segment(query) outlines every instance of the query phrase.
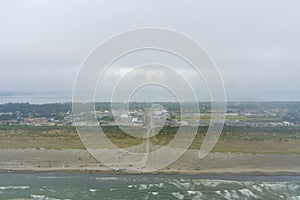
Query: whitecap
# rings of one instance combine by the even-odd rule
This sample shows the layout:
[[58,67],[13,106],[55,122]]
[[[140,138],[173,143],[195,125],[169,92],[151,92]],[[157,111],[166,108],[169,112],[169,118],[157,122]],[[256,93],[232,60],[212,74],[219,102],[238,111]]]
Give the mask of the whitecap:
[[29,196],[35,200],[42,200],[46,199],[46,196],[44,195],[31,195]]
[[226,190],[224,190],[224,198],[229,200],[233,198],[232,197],[231,193]]
[[294,196],[289,199],[293,200],[300,200],[300,196]]
[[215,193],[223,197],[224,198],[229,200],[234,199],[239,199],[239,196],[235,190],[229,190],[231,191],[225,190],[223,191],[215,191]]
[[164,183],[160,183],[158,184],[154,184],[155,186],[160,188],[164,187]]
[[179,183],[173,182],[169,182],[169,184],[174,185],[176,188],[183,189]]
[[216,187],[221,183],[219,181],[215,181],[205,180],[206,181],[201,181],[200,184],[204,185],[202,186],[211,187]]
[[203,196],[202,192],[198,191],[187,191],[188,195],[190,196],[194,196],[195,198],[199,198]]
[[147,185],[146,184],[143,184],[139,185],[138,191],[139,190],[146,190],[147,189]]
[[105,180],[103,181],[110,180],[118,180],[118,178],[116,177],[97,177],[94,179],[99,180]]
[[190,188],[190,183],[189,182],[185,183],[180,182],[176,180],[168,182],[173,185],[177,188],[186,190]]
[[263,183],[259,185],[261,185],[267,189],[275,191],[279,190],[283,190],[286,189],[287,185],[287,183],[283,182],[281,183]]
[[239,199],[239,197],[238,193],[234,190],[230,190],[232,198],[235,199]]
[[215,193],[223,197],[224,197],[224,196],[221,191],[215,191]]
[[40,176],[42,177],[37,177],[37,179],[70,179],[73,177],[69,176]]
[[295,185],[291,184],[292,185],[288,185],[288,187],[290,190],[297,191],[295,190],[299,189],[299,185]]
[[30,187],[28,186],[0,186],[0,190],[1,190],[16,189],[14,190],[18,189],[22,189],[22,190],[26,189],[30,189]]
[[252,188],[258,191],[258,192],[262,192],[264,190],[258,185],[252,185]]
[[248,198],[260,198],[248,189],[241,189],[237,191],[239,191],[239,192]]
[[182,200],[184,199],[184,195],[183,195],[178,192],[173,192],[172,195],[177,198],[177,199]]

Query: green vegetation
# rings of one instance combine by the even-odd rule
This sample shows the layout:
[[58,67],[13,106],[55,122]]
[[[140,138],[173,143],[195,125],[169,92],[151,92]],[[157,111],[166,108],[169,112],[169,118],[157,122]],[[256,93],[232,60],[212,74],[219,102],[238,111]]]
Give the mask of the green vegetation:
[[[213,150],[215,152],[231,152],[254,153],[300,153],[300,127],[231,127],[225,126],[222,134],[217,144]],[[82,149],[84,148],[76,132],[75,127],[57,127],[11,126],[0,126],[0,148],[36,148],[69,149]],[[102,126],[103,130],[109,139],[118,146],[122,148],[138,145],[142,143],[142,139],[131,136],[125,133],[117,126]],[[150,139],[153,144],[160,145],[166,145],[173,139],[179,127],[164,126],[159,133]],[[190,148],[195,149],[199,149],[207,132],[207,127],[198,127],[198,132]],[[183,128],[186,133],[190,132],[191,127],[187,126]],[[140,129],[136,128],[132,130],[138,131]]]
[[114,121],[114,117],[112,116],[104,116],[100,118],[100,120],[109,121]]

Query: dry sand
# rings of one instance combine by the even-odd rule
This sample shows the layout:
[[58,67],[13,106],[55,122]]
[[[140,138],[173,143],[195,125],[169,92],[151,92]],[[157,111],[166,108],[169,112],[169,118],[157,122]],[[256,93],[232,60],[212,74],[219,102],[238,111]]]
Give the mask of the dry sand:
[[[199,151],[193,150],[188,150],[182,157],[169,166],[153,173],[172,173],[176,174],[180,173],[187,174],[204,174],[208,173],[217,174],[224,174],[228,173],[233,174],[266,175],[281,175],[285,174],[296,175],[300,174],[300,154],[252,154],[230,153],[211,153],[206,158],[201,160],[197,156]],[[51,149],[0,149],[0,172],[28,172],[32,173],[39,172],[58,172],[81,173],[119,173],[119,172],[108,167],[93,158],[86,150],[76,149],[57,150]],[[201,170],[196,170],[195,168],[200,165],[204,168]],[[120,173],[127,173],[129,172],[123,171]]]

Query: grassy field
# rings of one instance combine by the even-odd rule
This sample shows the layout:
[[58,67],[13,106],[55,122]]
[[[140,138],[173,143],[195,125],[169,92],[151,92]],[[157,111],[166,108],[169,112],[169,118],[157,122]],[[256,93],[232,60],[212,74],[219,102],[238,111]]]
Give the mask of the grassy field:
[[[261,128],[239,127],[224,127],[223,132],[218,142],[213,150],[215,152],[229,152],[252,153],[300,153],[300,127],[265,127]],[[0,148],[34,148],[39,149],[43,148],[48,149],[84,149],[74,127],[43,127],[21,126],[0,126]],[[127,135],[117,127],[105,126],[107,127],[102,127],[108,138],[114,143],[121,148],[123,148],[137,145],[142,143],[142,139]],[[156,135],[150,138],[152,143],[160,145],[166,145],[173,139],[178,127],[165,127]],[[200,149],[208,127],[199,127],[198,132],[190,148],[195,149]],[[190,127],[185,127],[186,132],[190,131]]]
[[[226,118],[227,120],[236,121],[236,120],[242,122],[282,122],[282,119],[278,117],[268,117],[250,116],[226,116]],[[211,117],[210,115],[192,116],[187,116],[181,117],[179,114],[176,118],[176,119],[181,120],[193,120],[191,121],[198,120],[202,120],[206,122],[207,123],[209,123],[211,119]]]

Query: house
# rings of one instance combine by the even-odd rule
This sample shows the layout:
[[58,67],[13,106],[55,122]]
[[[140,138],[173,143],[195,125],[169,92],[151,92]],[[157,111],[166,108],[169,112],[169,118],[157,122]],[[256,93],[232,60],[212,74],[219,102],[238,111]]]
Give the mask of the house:
[[286,121],[283,121],[282,124],[282,126],[294,126],[294,123]]
[[178,122],[180,126],[188,126],[188,122],[186,121],[180,121]]

